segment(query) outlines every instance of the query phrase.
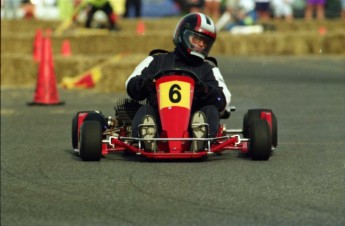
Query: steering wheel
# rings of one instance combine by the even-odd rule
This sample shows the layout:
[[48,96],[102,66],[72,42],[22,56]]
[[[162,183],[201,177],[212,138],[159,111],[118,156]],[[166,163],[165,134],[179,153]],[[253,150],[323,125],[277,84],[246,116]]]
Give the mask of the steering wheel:
[[179,68],[178,67],[174,68],[167,68],[162,70],[158,72],[150,78],[153,80],[153,79],[157,79],[163,76],[171,74],[178,75],[185,75],[190,77],[194,79],[196,83],[197,82],[200,83],[204,83],[199,77],[196,73],[188,69],[183,68]]

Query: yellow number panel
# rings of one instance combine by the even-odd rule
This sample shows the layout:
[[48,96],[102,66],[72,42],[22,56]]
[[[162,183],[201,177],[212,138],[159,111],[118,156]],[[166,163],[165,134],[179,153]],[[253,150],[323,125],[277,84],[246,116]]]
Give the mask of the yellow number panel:
[[159,91],[160,99],[160,109],[161,109],[174,106],[183,107],[189,109],[190,109],[190,94],[191,96],[190,89],[190,83],[181,81],[171,81],[160,84],[159,88],[160,92]]

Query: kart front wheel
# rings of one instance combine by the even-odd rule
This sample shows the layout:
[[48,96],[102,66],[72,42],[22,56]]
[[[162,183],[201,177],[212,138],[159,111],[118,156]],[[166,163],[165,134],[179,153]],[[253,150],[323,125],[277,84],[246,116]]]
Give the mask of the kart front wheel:
[[73,149],[77,149],[78,147],[78,114],[74,115],[74,116],[72,120],[72,147]]
[[252,121],[251,121],[249,125],[249,130],[250,148],[249,153],[252,159],[255,160],[268,160],[271,155],[272,135],[271,137],[270,128],[268,122],[265,120],[260,119],[256,119]]
[[78,120],[79,114],[83,114],[86,113],[88,114],[86,118],[85,117],[85,121],[97,120],[101,122],[102,125],[106,125],[105,119],[101,112],[97,111],[79,111],[73,116],[72,123],[72,147],[73,149],[77,149],[78,147],[78,140],[79,136],[78,132],[79,128],[79,124]]
[[271,133],[272,139],[272,145],[275,147],[277,147],[278,143],[278,137],[277,120],[276,116],[272,110],[270,109],[251,109],[247,111],[248,112],[244,115],[243,122],[243,133],[244,137],[248,137],[249,131],[249,125],[251,121],[257,119],[261,119],[261,112],[270,112],[272,116],[272,129]]
[[100,122],[96,121],[84,121],[81,127],[80,134],[80,156],[82,160],[87,161],[100,161],[101,157],[102,149],[102,127]]

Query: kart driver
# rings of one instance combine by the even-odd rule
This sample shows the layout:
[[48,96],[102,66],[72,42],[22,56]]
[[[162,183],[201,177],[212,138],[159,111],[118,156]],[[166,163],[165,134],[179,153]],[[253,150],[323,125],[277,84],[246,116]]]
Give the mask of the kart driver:
[[[126,81],[126,89],[129,96],[133,99],[138,101],[147,99],[149,104],[141,107],[137,112],[133,120],[132,127],[132,132],[134,137],[150,138],[157,137],[160,127],[160,119],[158,113],[157,96],[154,83],[151,76],[164,69],[171,68],[177,68],[188,69],[198,75],[202,82],[196,82],[194,95],[191,112],[192,115],[190,124],[203,123],[207,123],[209,128],[202,126],[191,128],[192,136],[198,138],[203,138],[207,136],[215,137],[218,131],[219,121],[222,114],[230,112],[230,105],[231,95],[226,85],[214,58],[208,57],[209,52],[216,39],[216,29],[214,23],[211,18],[201,13],[192,13],[183,17],[177,25],[174,33],[173,40],[175,46],[175,50],[171,52],[160,50],[155,50],[138,65]],[[191,151],[199,151],[205,149],[206,141],[193,141],[191,147]],[[144,141],[145,150],[154,150],[156,146],[155,142],[151,141]],[[154,127],[149,125],[155,125]]]
[[109,30],[114,31],[119,31],[119,27],[117,25],[117,19],[114,11],[112,5],[109,0],[80,0],[76,2],[79,4],[75,10],[75,12],[73,16],[73,21],[76,21],[77,17],[77,15],[82,9],[86,7],[87,16],[85,24],[86,29],[87,28],[91,28],[92,19],[93,19],[95,13],[99,10],[103,11],[107,16],[109,25]]

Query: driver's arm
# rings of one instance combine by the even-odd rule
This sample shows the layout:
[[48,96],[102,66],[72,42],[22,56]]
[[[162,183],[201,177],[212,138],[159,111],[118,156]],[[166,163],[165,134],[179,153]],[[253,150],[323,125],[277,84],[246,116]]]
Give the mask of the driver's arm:
[[148,56],[135,68],[133,72],[126,81],[125,85],[126,89],[127,92],[130,97],[136,100],[143,100],[147,98],[149,94],[149,90],[145,87],[145,83],[149,82],[151,81],[147,81],[151,75],[155,73],[153,70],[154,66],[154,59],[152,56]]
[[205,100],[207,104],[214,105],[216,106],[220,113],[230,107],[231,95],[231,94],[225,83],[224,79],[218,67],[213,67],[211,71],[207,75],[204,79],[204,80],[208,87],[208,91],[206,95],[205,95],[203,99]]

